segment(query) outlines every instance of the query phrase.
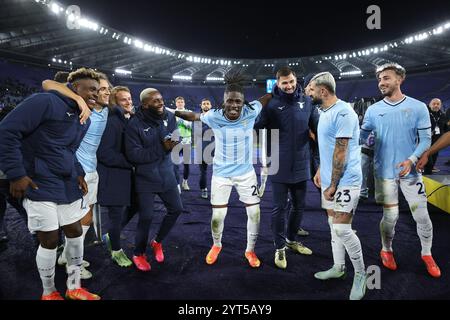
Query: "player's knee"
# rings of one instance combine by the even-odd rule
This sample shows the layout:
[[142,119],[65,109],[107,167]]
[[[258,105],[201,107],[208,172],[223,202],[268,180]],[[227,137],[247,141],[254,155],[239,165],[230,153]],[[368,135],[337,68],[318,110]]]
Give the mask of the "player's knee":
[[427,208],[427,206],[426,202],[422,202],[418,203],[412,203],[410,206],[411,211],[414,219],[417,223],[421,224],[430,223],[431,221]]
[[383,209],[383,220],[388,223],[394,224],[398,221],[399,215],[399,209],[397,205],[396,206],[392,206],[387,208],[385,206]]
[[350,224],[342,223],[333,223],[333,229],[338,237],[341,238],[349,236],[353,231],[352,232],[351,226]]
[[74,238],[79,237],[82,235],[82,229],[81,224],[79,221],[72,224],[64,226],[63,229],[66,236],[66,237],[70,238]]
[[57,248],[58,244],[58,231],[53,231],[49,232],[40,232],[38,236],[40,244],[43,248],[48,249],[53,249]]
[[246,210],[248,217],[251,221],[255,223],[259,223],[260,221],[260,208],[259,204],[256,205],[248,206],[247,205]]

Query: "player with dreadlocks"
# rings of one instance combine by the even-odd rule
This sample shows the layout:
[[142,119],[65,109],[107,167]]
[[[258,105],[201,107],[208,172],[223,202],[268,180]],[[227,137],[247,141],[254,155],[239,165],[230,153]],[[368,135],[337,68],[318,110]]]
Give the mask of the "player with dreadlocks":
[[189,121],[199,120],[208,125],[214,132],[216,146],[213,161],[213,173],[211,185],[211,201],[213,213],[211,223],[211,230],[214,243],[206,257],[206,264],[215,264],[222,247],[221,242],[228,202],[233,185],[238,192],[240,201],[245,204],[248,218],[247,223],[247,246],[245,255],[251,267],[260,267],[260,261],[256,255],[254,250],[259,230],[260,212],[257,181],[252,159],[253,133],[253,128],[255,120],[261,111],[271,98],[271,94],[267,94],[259,99],[250,103],[245,100],[244,95],[243,80],[240,74],[236,73],[225,77],[226,87],[224,94],[224,103],[220,109],[211,110],[202,114],[191,112],[175,111],[176,116]]

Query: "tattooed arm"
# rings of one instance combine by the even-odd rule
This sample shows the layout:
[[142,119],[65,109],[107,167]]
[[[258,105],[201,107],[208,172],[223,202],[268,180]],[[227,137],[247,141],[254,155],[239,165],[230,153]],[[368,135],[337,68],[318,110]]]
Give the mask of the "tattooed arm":
[[349,142],[349,138],[337,138],[336,140],[333,157],[333,161],[331,181],[331,185],[324,191],[324,195],[327,200],[332,201],[338,185],[343,173],[346,162],[346,156]]

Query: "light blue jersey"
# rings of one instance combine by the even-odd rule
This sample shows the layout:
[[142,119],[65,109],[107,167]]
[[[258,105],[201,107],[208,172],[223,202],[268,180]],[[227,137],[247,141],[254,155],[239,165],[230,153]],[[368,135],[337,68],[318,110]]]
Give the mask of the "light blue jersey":
[[253,110],[247,106],[243,107],[240,117],[234,121],[228,120],[223,114],[223,110],[211,110],[206,113],[201,114],[200,120],[209,126],[213,131],[215,139],[215,153],[213,163],[213,175],[226,178],[231,177],[241,176],[253,170],[253,127],[256,119],[263,107],[259,101],[254,101],[250,103],[253,108]]
[[76,156],[86,174],[87,173],[91,173],[96,171],[97,165],[97,160],[96,153],[99,145],[101,141],[102,136],[105,129],[108,116],[108,108],[105,107],[99,112],[94,109],[91,114],[90,119],[91,123],[77,151],[76,152]]
[[[382,100],[372,105],[367,109],[361,129],[363,130],[363,135],[370,131],[374,131],[375,137],[374,162],[375,177],[383,179],[393,179],[399,177],[399,173],[402,169],[395,166],[411,157],[419,158],[426,149],[430,146],[431,140],[431,126],[429,113],[425,104],[415,99],[405,96],[405,98],[395,104]],[[412,168],[410,175],[418,175],[414,168]],[[421,135],[421,140],[418,144],[418,135]]]
[[320,115],[317,132],[318,132],[318,138],[320,161],[320,173],[322,189],[326,189],[331,183],[333,164],[333,155],[337,138],[350,138],[346,158],[346,162],[342,176],[339,182],[339,186],[351,186],[360,187],[362,182],[361,161],[361,149],[359,143],[359,123],[358,116],[349,104],[343,101],[339,100],[334,105],[322,111]]

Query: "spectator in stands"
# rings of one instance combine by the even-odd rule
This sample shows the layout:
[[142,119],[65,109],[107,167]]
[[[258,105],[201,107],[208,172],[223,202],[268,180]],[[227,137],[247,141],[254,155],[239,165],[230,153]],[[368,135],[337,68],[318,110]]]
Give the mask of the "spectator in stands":
[[[183,156],[184,169],[183,174],[183,180],[181,184],[181,189],[187,191],[191,190],[188,184],[188,179],[190,171],[189,163],[191,162],[191,152],[190,154],[192,139],[191,140],[192,130],[192,123],[177,117],[176,120],[181,139],[181,143],[183,147],[180,152],[180,156]],[[185,108],[185,101],[183,97],[180,96],[175,99],[176,107],[176,111],[191,111]],[[179,186],[181,181],[179,171],[178,165],[175,165],[175,171],[178,184]]]
[[163,219],[155,237],[150,244],[153,249],[157,262],[162,263],[164,259],[162,242],[171,230],[183,209],[180,195],[178,189],[170,152],[178,142],[172,140],[171,136],[176,127],[175,115],[165,110],[164,101],[160,92],[155,89],[147,88],[140,93],[141,106],[126,128],[125,137],[126,156],[135,167],[136,177],[135,183],[139,206],[139,219],[136,233],[134,255],[132,259],[136,267],[141,271],[150,271],[151,267],[145,254],[148,242],[149,232],[155,209],[155,195],[159,196],[167,208],[167,212]]
[[[440,99],[435,98],[430,101],[429,105],[429,109],[431,124],[432,139],[431,143],[434,144],[447,130],[447,121],[445,113],[441,110],[442,108],[442,103]],[[432,155],[425,167],[424,174],[430,174],[435,173],[441,171],[435,167],[438,155],[438,151]]]
[[[302,219],[305,203],[307,188],[307,181],[311,179],[310,162],[309,129],[316,132],[319,117],[317,108],[312,105],[311,99],[303,94],[301,86],[297,84],[297,78],[295,72],[288,67],[283,67],[276,73],[277,83],[273,90],[273,98],[262,112],[255,126],[257,128],[278,129],[280,136],[279,157],[280,163],[278,172],[270,177],[273,196],[272,229],[275,247],[275,266],[284,269],[288,266],[285,254],[286,246],[297,253],[309,255],[313,252],[296,239]],[[286,215],[287,200],[290,193],[293,208]]]
[[[56,289],[54,281],[59,227],[63,228],[67,238],[67,249],[68,273],[66,298],[78,300],[97,300],[101,298],[81,287],[80,278],[80,269],[83,258],[83,250],[81,220],[85,213],[83,206],[82,196],[87,193],[87,186],[84,177],[84,171],[74,154],[89,125],[80,125],[78,119],[78,109],[75,101],[64,96],[55,91],[37,94],[26,99],[0,123],[0,168],[12,183],[10,189],[13,197],[24,198],[23,204],[28,214],[28,226],[31,232],[37,232],[40,243],[36,257],[37,266],[43,285],[42,300],[64,300]],[[99,84],[99,77],[92,69],[80,69],[74,72],[70,82],[75,93],[82,97],[88,105],[97,99]]]

